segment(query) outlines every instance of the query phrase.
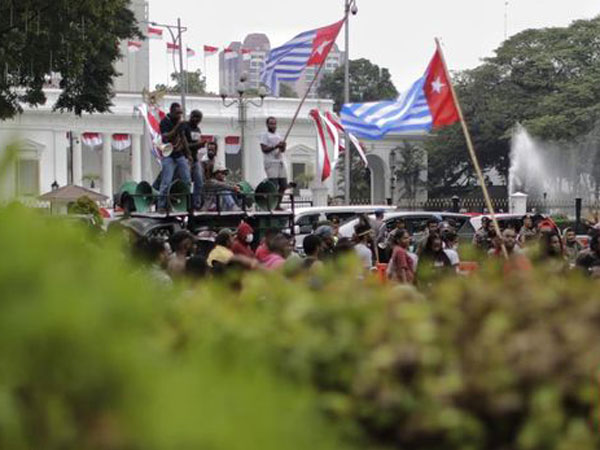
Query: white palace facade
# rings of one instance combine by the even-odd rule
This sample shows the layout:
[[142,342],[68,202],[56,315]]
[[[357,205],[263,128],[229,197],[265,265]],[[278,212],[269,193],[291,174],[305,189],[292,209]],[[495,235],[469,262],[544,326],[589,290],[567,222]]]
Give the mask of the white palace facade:
[[[36,108],[24,106],[23,113],[10,120],[0,122],[0,155],[13,145],[17,153],[8,173],[0,174],[1,197],[5,200],[15,198],[35,200],[40,194],[50,191],[54,183],[63,186],[70,184],[91,188],[111,198],[125,181],[153,180],[160,169],[146,142],[144,121],[135,108],[143,102],[141,94],[119,93],[115,96],[111,113],[75,115],[53,111],[53,106],[59,94],[59,90],[47,90],[47,104]],[[293,99],[265,98],[262,107],[248,106],[245,125],[238,121],[238,109],[234,107],[226,108],[219,97],[192,97],[187,97],[186,106],[187,113],[195,109],[202,111],[204,118],[201,124],[202,134],[212,136],[219,144],[219,157],[231,170],[254,186],[265,178],[259,140],[265,129],[266,117],[273,116],[278,119],[278,131],[283,135],[290,124],[299,100]],[[307,113],[314,107],[326,111],[332,109],[332,100],[306,100],[288,140],[288,150],[285,154],[289,177],[317,189],[322,195],[325,190],[330,199],[337,195],[334,178],[326,181],[325,185],[315,185],[316,157],[316,131]],[[365,141],[371,173],[371,201],[380,203],[392,198],[391,188],[390,151],[407,140],[420,141],[423,137],[391,135],[383,141]],[[244,125],[244,148],[240,149],[224,143],[240,137]],[[177,96],[163,98],[163,109],[167,110],[170,103],[179,100]],[[84,133],[97,133],[96,145],[84,138]],[[313,190],[303,189],[301,196],[310,197]]]

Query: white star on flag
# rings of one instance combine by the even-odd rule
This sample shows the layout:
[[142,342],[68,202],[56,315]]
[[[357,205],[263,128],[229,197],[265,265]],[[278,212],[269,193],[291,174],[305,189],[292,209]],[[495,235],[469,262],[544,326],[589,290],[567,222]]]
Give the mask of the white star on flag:
[[446,85],[445,84],[441,82],[441,78],[439,76],[431,83],[432,89],[433,91],[439,94]]
[[322,54],[325,49],[332,41],[330,40],[324,40],[315,51],[315,55],[318,54]]

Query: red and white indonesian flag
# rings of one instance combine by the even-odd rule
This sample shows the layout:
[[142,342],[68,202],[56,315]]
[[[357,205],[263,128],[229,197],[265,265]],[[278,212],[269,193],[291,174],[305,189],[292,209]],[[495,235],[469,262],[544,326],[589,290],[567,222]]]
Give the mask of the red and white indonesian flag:
[[123,151],[131,146],[131,138],[129,134],[113,134],[112,139],[112,146],[113,150],[118,151]]
[[102,145],[102,136],[100,133],[84,132],[81,137],[82,143],[82,144],[90,147],[94,147]]
[[134,53],[139,51],[140,50],[142,46],[142,42],[138,41],[128,41],[127,46],[127,48],[130,53]]
[[229,60],[234,59],[238,57],[238,53],[234,50],[229,48],[225,48],[223,52],[224,54],[224,58],[225,60]]
[[179,51],[180,50],[180,46],[177,44],[171,43],[167,43],[167,53],[169,54],[173,54]]
[[[330,160],[329,154],[336,145],[339,150],[339,136],[337,132],[332,135],[329,134],[329,129],[323,115],[316,109],[312,109],[308,115],[313,119],[317,135],[317,176],[319,176],[321,181],[325,181],[331,175],[332,167]],[[336,134],[338,137],[338,142],[335,141]]]
[[241,52],[242,57],[243,61],[249,61],[251,58],[251,50],[249,49],[242,49]]
[[225,153],[228,154],[238,154],[240,151],[241,145],[241,141],[240,136],[226,136],[225,139]]
[[[354,145],[362,160],[364,164],[368,167],[368,162],[363,146],[354,134],[346,131],[342,124],[341,119],[337,115],[333,113],[328,111],[325,115],[328,121],[333,124],[340,134],[346,133],[349,139]],[[344,153],[345,150],[342,139],[340,139],[340,143],[339,150]]]
[[147,30],[147,35],[148,39],[162,39],[163,35],[163,30],[159,28],[149,26]]
[[162,153],[158,147],[162,140],[160,130],[160,120],[165,117],[165,113],[157,107],[149,107],[145,104],[141,104],[134,109],[140,113],[146,124],[145,131],[146,129],[146,142],[156,160],[160,163],[163,157]]
[[219,48],[217,47],[212,46],[208,45],[204,45],[204,56],[207,57],[212,56],[218,53]]
[[187,47],[186,50],[187,57],[194,57],[196,56],[196,52],[191,48]]

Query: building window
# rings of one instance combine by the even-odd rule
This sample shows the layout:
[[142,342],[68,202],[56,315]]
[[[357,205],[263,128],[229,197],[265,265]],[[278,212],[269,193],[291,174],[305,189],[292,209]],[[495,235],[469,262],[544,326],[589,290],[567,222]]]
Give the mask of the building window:
[[16,188],[18,196],[36,196],[40,194],[39,183],[39,161],[36,159],[19,159],[17,162],[17,167]]

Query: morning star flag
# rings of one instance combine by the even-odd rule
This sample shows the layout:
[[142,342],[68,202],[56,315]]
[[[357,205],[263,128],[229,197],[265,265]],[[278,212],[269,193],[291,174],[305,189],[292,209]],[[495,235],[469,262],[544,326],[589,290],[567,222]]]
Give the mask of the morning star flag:
[[162,39],[163,35],[163,30],[159,28],[149,26],[147,30],[147,35],[148,39]]
[[206,45],[204,45],[204,57],[207,57],[212,56],[218,53],[219,48],[217,47]]
[[342,20],[328,26],[301,33],[283,45],[271,50],[261,74],[261,82],[265,84],[274,95],[279,95],[279,82],[294,82],[298,80],[307,66],[318,65],[325,60],[335,41],[344,22]]
[[450,83],[439,50],[436,51],[424,75],[413,84],[409,90],[399,96],[397,100],[366,103],[354,103],[343,105],[341,112],[342,122],[346,130],[359,137],[376,140],[381,139],[389,132],[412,133],[427,133],[433,128],[438,128],[449,125],[459,121],[458,111],[450,87]]

